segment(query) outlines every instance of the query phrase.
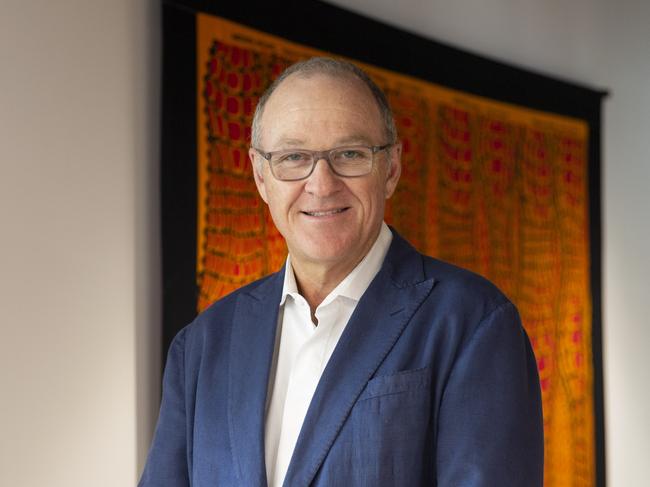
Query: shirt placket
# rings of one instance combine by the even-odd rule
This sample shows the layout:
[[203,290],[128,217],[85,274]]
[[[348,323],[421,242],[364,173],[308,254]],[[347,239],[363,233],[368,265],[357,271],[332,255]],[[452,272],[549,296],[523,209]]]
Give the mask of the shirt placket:
[[276,478],[278,482],[282,479],[286,472],[303,422],[325,365],[325,359],[329,339],[338,309],[337,299],[317,309],[318,326],[314,328],[311,318],[309,308],[306,302],[300,304],[301,326],[309,327],[311,333],[299,349],[292,364],[283,413],[281,438],[280,437],[276,467]]

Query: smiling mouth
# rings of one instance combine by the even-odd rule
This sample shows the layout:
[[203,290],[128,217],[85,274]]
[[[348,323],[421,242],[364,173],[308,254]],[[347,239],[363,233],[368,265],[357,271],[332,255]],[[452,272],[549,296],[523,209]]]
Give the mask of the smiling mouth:
[[341,213],[349,209],[349,207],[343,207],[345,208],[341,208],[329,210],[306,211],[302,211],[302,213],[308,215],[308,216],[321,217],[329,216]]

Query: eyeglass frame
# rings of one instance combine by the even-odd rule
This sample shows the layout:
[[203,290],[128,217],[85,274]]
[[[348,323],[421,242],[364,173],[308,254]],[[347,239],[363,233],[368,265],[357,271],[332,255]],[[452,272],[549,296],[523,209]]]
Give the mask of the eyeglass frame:
[[[276,180],[288,182],[301,181],[310,177],[313,173],[317,163],[321,159],[326,161],[331,171],[339,177],[346,178],[351,178],[362,177],[371,173],[375,160],[375,155],[379,152],[389,149],[396,145],[395,143],[388,143],[383,145],[377,146],[358,145],[344,146],[337,147],[323,151],[316,151],[305,149],[290,149],[267,152],[265,152],[258,148],[251,147],[268,162],[271,173]],[[276,176],[271,163],[271,159],[274,155],[285,152],[292,152],[292,151],[312,154],[312,163],[311,168],[307,174],[303,177],[294,179],[281,179]],[[337,172],[330,160],[332,152],[344,149],[353,149],[356,148],[365,148],[371,150],[372,158],[371,164],[368,172],[357,175],[344,175]]]

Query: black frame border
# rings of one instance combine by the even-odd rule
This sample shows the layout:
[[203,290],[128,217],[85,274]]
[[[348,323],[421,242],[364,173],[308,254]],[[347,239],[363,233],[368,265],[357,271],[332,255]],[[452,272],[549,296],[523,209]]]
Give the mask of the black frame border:
[[[589,195],[592,311],[592,350],[594,377],[594,403],[596,442],[596,487],[606,487],[603,362],[602,357],[602,232],[601,209],[601,104],[607,92],[546,76],[483,57],[425,38],[316,0],[264,2],[249,4],[203,0],[162,0],[163,9],[161,182],[163,307],[163,354],[167,350],[175,334],[195,317],[198,292],[196,285],[196,200],[197,196],[196,137],[196,14],[201,12],[216,15],[283,38],[472,94],[547,112],[578,118],[587,122],[589,127]],[[424,63],[421,59],[436,59],[436,63]],[[351,43],[349,32],[355,32]]]

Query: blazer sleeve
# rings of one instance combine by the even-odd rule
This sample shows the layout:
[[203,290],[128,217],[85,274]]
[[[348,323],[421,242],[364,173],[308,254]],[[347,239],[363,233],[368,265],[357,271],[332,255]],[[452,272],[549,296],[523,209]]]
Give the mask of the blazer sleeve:
[[439,412],[436,468],[439,487],[463,486],[468,487],[543,487],[543,428],[540,387],[535,357],[514,305],[508,302],[498,307],[484,318],[459,353],[450,374],[442,396]]
[[138,487],[189,487],[186,427],[186,411],[184,397],[184,364],[185,336],[187,327],[175,337],[170,346],[163,377],[162,398],[158,422],[145,467],[141,478]]

